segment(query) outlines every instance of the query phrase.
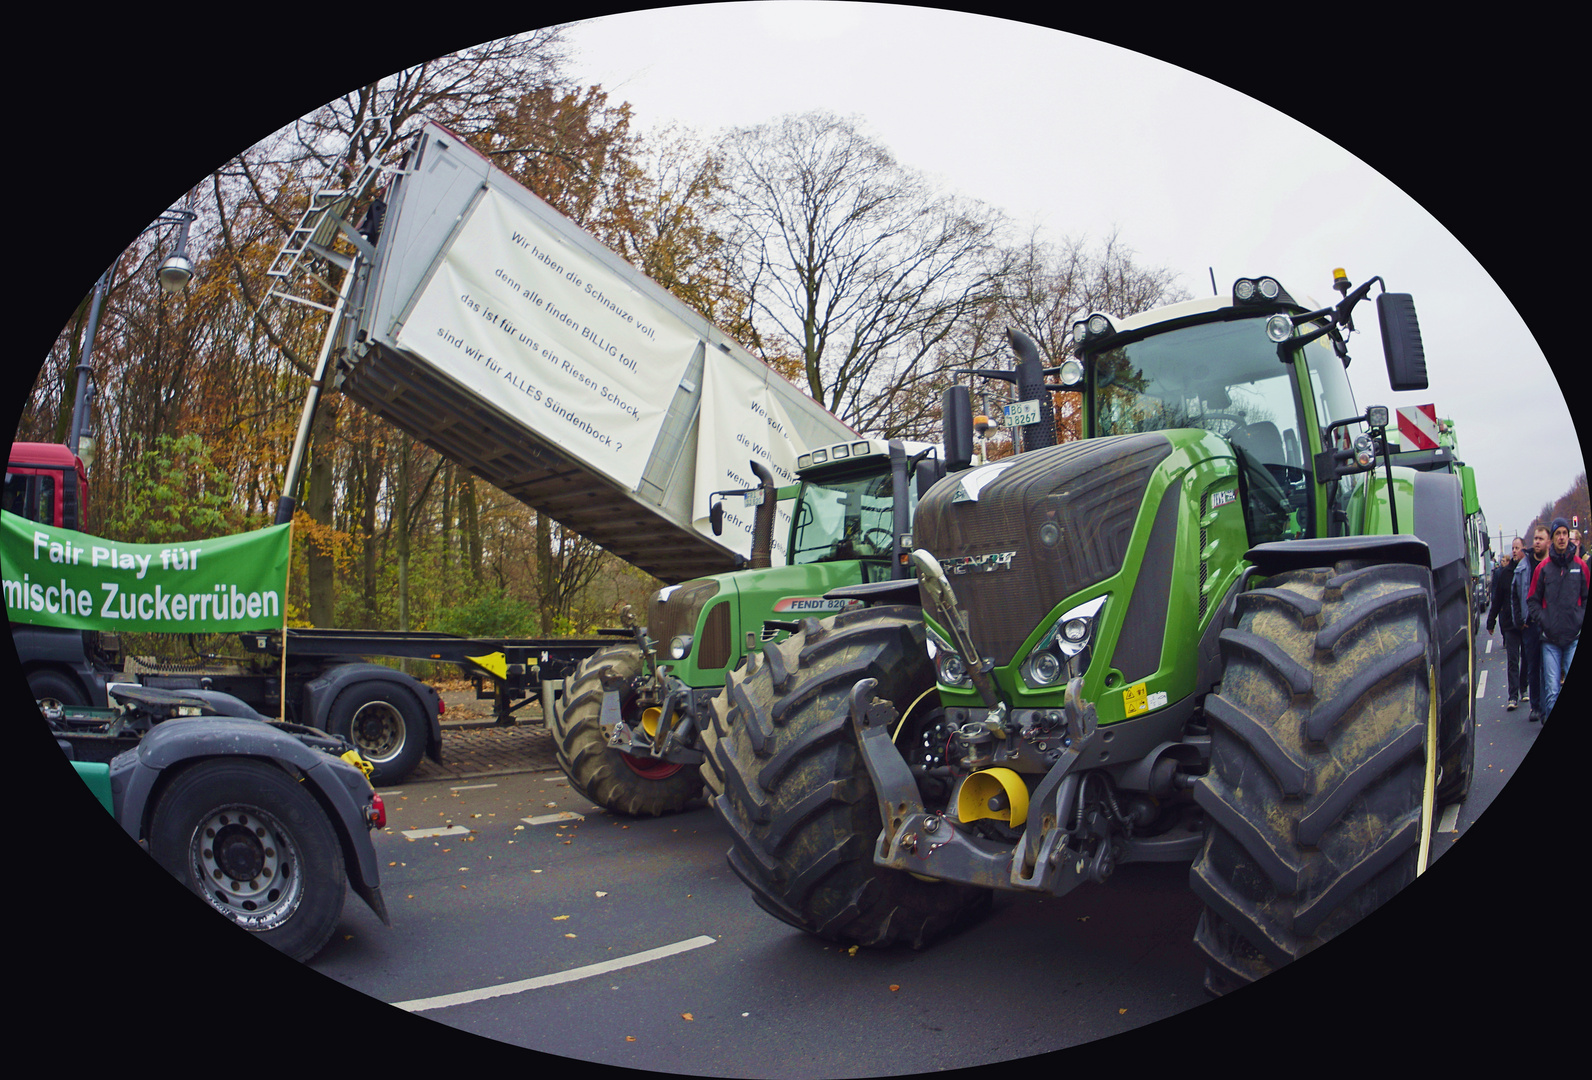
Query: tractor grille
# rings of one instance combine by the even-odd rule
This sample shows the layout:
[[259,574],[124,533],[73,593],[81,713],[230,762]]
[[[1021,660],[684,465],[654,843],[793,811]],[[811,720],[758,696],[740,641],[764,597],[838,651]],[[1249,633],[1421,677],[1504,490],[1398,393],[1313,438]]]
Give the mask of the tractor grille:
[[[710,579],[698,579],[672,589],[655,593],[649,602],[647,626],[648,637],[657,643],[666,657],[668,644],[675,636],[694,633],[698,616],[703,608],[719,591],[719,583]],[[659,596],[664,592],[668,593],[667,601],[660,602]]]
[[[1145,491],[1156,466],[1172,453],[1172,444],[1163,434],[1146,433],[1069,443],[1007,459],[941,482],[921,501],[914,526],[916,543],[940,559],[968,616],[972,633],[999,666],[1010,662],[1024,639],[1058,603],[1120,571]],[[954,502],[957,492],[997,471],[973,500]],[[922,600],[929,611],[937,610],[926,593]]]

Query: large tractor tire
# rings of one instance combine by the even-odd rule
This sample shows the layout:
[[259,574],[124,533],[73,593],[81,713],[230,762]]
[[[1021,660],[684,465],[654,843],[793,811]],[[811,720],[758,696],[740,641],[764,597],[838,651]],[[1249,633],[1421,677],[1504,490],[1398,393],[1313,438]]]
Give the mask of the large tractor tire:
[[1462,802],[1467,796],[1474,773],[1477,736],[1474,712],[1474,633],[1472,623],[1468,563],[1458,560],[1433,572],[1437,606],[1436,625],[1440,661],[1438,710],[1441,754],[1435,795],[1439,805]]
[[609,747],[600,722],[605,677],[626,680],[621,702],[621,719],[634,730],[642,727],[642,711],[631,683],[644,669],[640,647],[627,644],[599,651],[582,662],[568,685],[563,703],[549,719],[558,763],[573,787],[593,803],[615,813],[631,816],[657,816],[681,811],[703,791],[698,769],[649,757],[633,756]]
[[701,768],[718,810],[734,834],[727,861],[762,908],[788,924],[830,941],[876,947],[904,941],[919,948],[988,906],[990,890],[927,880],[874,864],[873,853],[882,825],[874,787],[862,759],[849,717],[848,694],[860,679],[878,679],[875,697],[891,701],[902,713],[935,683],[925,649],[921,610],[914,607],[877,607],[848,612],[822,622],[810,619],[785,642],[767,644],[730,676],[725,693],[716,698],[704,740],[707,760]]
[[1208,959],[1206,986],[1215,995],[1249,984],[1349,929],[1414,880],[1430,834],[1425,798],[1429,735],[1435,737],[1437,658],[1432,577],[1424,566],[1344,563],[1332,567],[1283,573],[1238,598],[1239,625],[1220,636],[1225,667],[1220,692],[1207,699],[1212,751],[1211,768],[1194,792],[1207,817],[1205,845],[1191,869],[1191,885],[1206,905],[1194,939]]
[[183,769],[166,787],[152,813],[148,839],[150,853],[158,863],[223,915],[297,961],[309,960],[328,942],[342,913],[346,891],[344,860],[338,835],[325,810],[307,789],[279,768],[250,758],[223,758],[199,762]]

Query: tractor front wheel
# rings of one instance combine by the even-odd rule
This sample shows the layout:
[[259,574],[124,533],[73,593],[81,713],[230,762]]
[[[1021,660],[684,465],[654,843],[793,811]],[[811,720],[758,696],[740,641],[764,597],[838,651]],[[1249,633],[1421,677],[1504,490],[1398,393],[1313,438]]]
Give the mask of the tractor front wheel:
[[575,789],[595,804],[613,812],[630,816],[656,816],[681,811],[702,792],[701,778],[695,768],[655,758],[628,754],[610,747],[600,721],[604,694],[603,677],[621,680],[621,716],[632,729],[642,728],[642,712],[633,683],[645,668],[638,646],[627,644],[600,651],[582,661],[569,684],[562,706],[549,718],[558,764]]
[[1220,693],[1207,699],[1213,761],[1194,793],[1207,818],[1205,844],[1191,871],[1191,885],[1206,905],[1194,940],[1208,958],[1206,988],[1216,995],[1252,982],[1349,929],[1414,880],[1429,839],[1426,788],[1436,723],[1438,654],[1432,574],[1422,566],[1345,564],[1280,574],[1238,598],[1239,626],[1220,635],[1225,666]]
[[848,697],[859,680],[877,679],[876,697],[892,702],[904,716],[922,693],[933,690],[935,678],[925,650],[921,609],[908,607],[879,607],[847,612],[826,621],[804,620],[803,629],[781,643],[768,643],[729,677],[725,693],[714,699],[711,723],[704,731],[704,778],[715,795],[715,806],[734,834],[727,860],[762,908],[782,921],[827,940],[877,947],[903,940],[918,948],[989,906],[989,889],[927,880],[876,865],[872,855],[882,827],[878,801],[849,720]]

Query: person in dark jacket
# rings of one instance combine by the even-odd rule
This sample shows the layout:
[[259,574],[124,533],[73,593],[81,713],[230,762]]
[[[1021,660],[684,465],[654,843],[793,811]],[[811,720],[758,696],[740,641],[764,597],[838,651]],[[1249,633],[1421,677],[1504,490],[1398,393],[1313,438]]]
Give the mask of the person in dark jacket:
[[1552,547],[1547,558],[1537,565],[1528,592],[1529,617],[1538,625],[1542,636],[1541,661],[1541,680],[1544,698],[1541,708],[1543,722],[1547,720],[1557,700],[1561,679],[1571,665],[1582,624],[1588,593],[1588,568],[1584,560],[1569,553],[1569,522],[1563,518],[1555,518],[1551,526]]
[[1541,637],[1539,628],[1529,619],[1527,596],[1535,569],[1547,555],[1550,544],[1548,528],[1538,525],[1533,531],[1531,547],[1525,551],[1521,560],[1515,564],[1511,597],[1511,609],[1516,625],[1521,628],[1521,693],[1529,702],[1530,722],[1540,721],[1543,696],[1540,674]]
[[1513,541],[1510,553],[1492,572],[1490,586],[1490,603],[1487,618],[1487,626],[1489,635],[1501,627],[1507,653],[1507,711],[1513,711],[1518,707],[1521,687],[1521,626],[1516,623],[1512,608],[1512,580],[1515,567],[1524,557],[1524,541],[1517,536]]

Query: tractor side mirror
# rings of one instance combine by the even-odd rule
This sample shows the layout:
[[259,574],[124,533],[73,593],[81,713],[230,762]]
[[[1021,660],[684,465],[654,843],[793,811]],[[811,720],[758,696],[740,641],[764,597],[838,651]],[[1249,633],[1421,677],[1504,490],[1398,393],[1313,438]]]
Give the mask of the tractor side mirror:
[[1422,342],[1412,295],[1385,292],[1378,295],[1376,302],[1390,386],[1394,391],[1423,390],[1429,386]]
[[970,389],[963,385],[953,385],[946,388],[942,396],[942,419],[945,467],[948,472],[959,472],[969,467],[973,454],[973,437]]

